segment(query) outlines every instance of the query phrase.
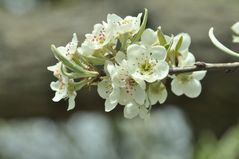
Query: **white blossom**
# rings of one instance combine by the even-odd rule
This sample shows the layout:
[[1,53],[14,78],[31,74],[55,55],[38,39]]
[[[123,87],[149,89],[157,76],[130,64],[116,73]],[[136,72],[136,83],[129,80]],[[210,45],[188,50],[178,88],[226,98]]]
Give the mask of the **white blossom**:
[[54,76],[58,78],[58,80],[54,82],[51,82],[50,86],[53,91],[55,91],[55,95],[53,99],[51,99],[55,102],[57,102],[61,100],[62,99],[69,98],[68,101],[68,110],[70,110],[74,108],[75,106],[75,98],[77,94],[74,88],[73,83],[74,85],[74,81],[73,79],[69,79],[68,77],[63,75],[61,71],[61,67],[62,63],[60,62],[53,66],[49,66],[48,69],[49,70],[53,72]]
[[[167,53],[165,48],[159,45],[153,46],[154,40],[151,40],[151,38],[155,38],[151,31],[147,30],[143,32],[142,39],[142,43],[141,45],[135,44],[130,45],[127,49],[127,58],[129,65],[129,69],[131,72],[133,77],[141,79],[151,83],[152,82],[163,79],[167,76],[169,71],[169,67],[167,63],[165,61]],[[148,45],[143,45],[143,44],[147,44]]]
[[131,35],[132,36],[136,34],[139,30],[140,26],[140,21],[142,14],[141,12],[137,17],[128,16],[124,18],[124,19],[115,14],[108,14],[107,17],[107,21],[108,25],[110,25],[115,36],[118,36],[127,33]]
[[73,56],[76,52],[77,51],[78,41],[76,33],[74,33],[73,36],[72,41],[68,43],[65,47],[63,46],[57,47],[57,50],[64,56],[69,60],[70,60],[74,57]]
[[95,50],[97,50],[101,49],[109,43],[112,39],[113,38],[111,33],[111,29],[107,23],[102,23],[104,24],[96,24],[94,25],[94,29],[91,34],[86,34],[85,37],[86,37],[85,41],[84,41],[78,51],[84,55],[91,55],[93,54]]
[[[178,96],[184,94],[189,97],[192,98],[198,97],[200,95],[201,91],[201,85],[200,80],[202,80],[206,74],[206,71],[195,71],[197,72],[187,73],[182,73],[174,76],[172,82],[171,81],[171,86],[172,92]],[[179,58],[179,67],[191,66],[195,64],[195,58],[192,53],[188,53],[188,55],[186,58],[182,57]]]

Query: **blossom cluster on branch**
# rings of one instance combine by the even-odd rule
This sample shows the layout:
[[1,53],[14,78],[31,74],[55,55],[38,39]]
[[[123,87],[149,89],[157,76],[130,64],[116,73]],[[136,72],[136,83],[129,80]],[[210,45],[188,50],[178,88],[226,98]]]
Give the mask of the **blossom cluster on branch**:
[[124,116],[131,119],[138,115],[144,119],[149,117],[152,106],[158,103],[164,103],[168,95],[168,89],[165,84],[167,80],[171,82],[171,90],[175,95],[179,96],[184,94],[188,97],[193,98],[198,97],[202,90],[200,81],[204,78],[206,71],[198,71],[182,73],[171,73],[169,69],[176,68],[183,68],[195,65],[195,57],[189,50],[191,39],[187,33],[180,33],[177,35],[165,35],[159,27],[155,30],[146,27],[148,13],[146,9],[141,23],[142,12],[135,17],[129,16],[122,18],[114,14],[108,14],[106,22],[95,24],[92,33],[86,34],[85,39],[79,46],[77,36],[74,32],[72,40],[65,46],[56,47],[53,45],[51,46],[53,54],[60,61],[55,65],[47,68],[51,71],[58,80],[50,84],[51,89],[55,91],[55,96],[52,101],[58,102],[62,99],[69,99],[68,111],[75,107],[75,99],[77,92],[85,86],[96,85],[99,96],[105,99],[105,111],[108,112],[112,110],[118,105],[124,106]]

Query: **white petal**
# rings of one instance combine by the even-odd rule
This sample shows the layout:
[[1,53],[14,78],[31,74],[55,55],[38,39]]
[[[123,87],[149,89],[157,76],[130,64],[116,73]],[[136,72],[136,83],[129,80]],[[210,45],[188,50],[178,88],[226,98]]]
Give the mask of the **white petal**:
[[151,54],[152,52],[152,55],[151,56],[155,59],[161,61],[165,60],[167,55],[167,52],[165,48],[161,46],[155,46],[150,49],[149,50]]
[[115,100],[113,100],[113,101],[108,98],[107,98],[105,102],[105,112],[109,112],[115,108],[117,106],[118,102]]
[[143,44],[150,45],[154,44],[157,40],[157,36],[156,32],[151,29],[146,29],[143,33],[141,37],[141,40]]
[[179,62],[178,66],[179,65],[181,67],[189,66],[193,66],[195,63],[195,58],[193,54],[192,53],[188,53],[186,57],[182,56],[178,58]]
[[127,104],[124,109],[124,117],[127,118],[131,119],[138,115],[139,111],[139,107],[136,103],[132,102],[132,103]]
[[183,37],[183,41],[181,45],[181,46],[178,51],[181,52],[185,51],[186,49],[187,51],[191,43],[191,39],[189,35],[190,34],[185,33],[182,33],[178,34],[175,38],[175,48],[178,41],[179,41],[180,37]]
[[54,82],[52,82],[50,83],[50,87],[53,91],[57,91],[61,89],[60,88],[61,83],[58,81]]
[[58,63],[52,66],[48,66],[47,69],[50,71],[54,72],[61,67],[61,62],[58,62]]
[[77,51],[81,54],[85,56],[89,56],[93,54],[94,52],[94,50],[90,47],[89,46],[85,41],[84,43],[82,43],[80,48],[77,49]]
[[233,42],[235,43],[239,43],[239,36],[233,36]]
[[231,28],[235,33],[239,35],[239,21],[235,23]]
[[113,63],[108,61],[107,62],[106,69],[107,71],[110,75],[111,77],[115,72],[116,74],[116,69]]
[[109,80],[102,80],[102,81],[98,83],[98,85],[97,90],[101,98],[102,97],[104,99],[108,98],[110,93],[112,92],[112,88],[111,81]]
[[115,14],[108,14],[107,17],[107,22],[110,23],[117,23],[123,20],[122,18]]
[[141,105],[144,104],[145,98],[146,98],[146,94],[144,90],[138,85],[134,88],[136,89],[133,91],[133,95],[134,99],[136,102],[137,103]]
[[128,61],[129,61],[133,60],[131,61],[136,62],[139,57],[143,55],[144,55],[144,54],[146,51],[146,49],[141,46],[140,46],[136,44],[131,44],[133,45],[128,46],[127,51],[127,55]]
[[141,105],[139,110],[139,114],[140,118],[145,119],[143,120],[148,120],[150,118],[150,114],[148,109],[145,109],[147,108],[143,105]]
[[171,85],[171,89],[174,94],[178,96],[182,95],[184,92],[183,93],[184,88],[182,82],[176,77],[172,80]]
[[124,105],[128,104],[131,100],[132,102],[132,97],[127,93],[125,89],[121,89],[119,99],[119,104]]
[[77,96],[73,95],[71,96],[69,96],[68,103],[68,110],[67,108],[68,111],[73,109],[75,106],[75,97]]
[[146,86],[145,81],[137,77],[133,77],[137,84],[139,84],[140,87],[145,90],[146,88]]
[[53,99],[51,99],[55,102],[58,102],[59,101],[67,96],[67,93],[62,91],[58,91],[54,93],[56,94],[55,95]]
[[162,104],[166,101],[168,94],[166,88],[162,89],[159,96],[158,95],[158,100],[160,104]]
[[197,80],[202,80],[205,76],[207,71],[197,71],[192,73],[193,78],[195,78]]
[[123,61],[122,60],[126,59],[126,56],[124,52],[121,51],[117,52],[117,53],[115,57],[116,62],[119,64]]
[[157,80],[160,80],[165,78],[165,76],[166,78],[169,72],[169,64],[168,66],[167,62],[163,61],[161,61],[157,63],[155,69],[155,75],[157,78]]
[[199,96],[201,92],[201,84],[198,80],[194,79],[193,79],[189,81],[184,84],[184,91],[185,95],[191,98],[195,98]]
[[157,103],[159,101],[160,104],[164,103],[167,97],[167,91],[165,87],[162,83],[158,82],[156,83],[154,83],[150,85],[149,86],[148,94],[151,105],[153,105]]
[[64,56],[68,55],[67,54],[67,49],[65,47],[61,46],[56,48],[58,49],[57,50]]
[[76,33],[74,33],[73,36],[72,41],[66,45],[66,47],[67,51],[71,54],[74,54],[76,52],[78,44],[78,41]]
[[150,88],[152,87],[150,84],[148,92],[148,97],[150,101],[150,104],[153,105],[157,103],[158,101],[158,96],[157,92],[154,91],[154,88]]

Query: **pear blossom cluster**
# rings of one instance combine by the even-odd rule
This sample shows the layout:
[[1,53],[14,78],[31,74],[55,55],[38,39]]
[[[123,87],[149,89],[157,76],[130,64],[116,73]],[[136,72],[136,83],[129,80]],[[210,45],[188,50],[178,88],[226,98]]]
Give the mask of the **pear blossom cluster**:
[[105,100],[104,108],[106,112],[110,112],[117,106],[123,106],[124,117],[131,119],[137,116],[144,119],[149,118],[152,106],[158,104],[163,104],[167,99],[169,88],[177,96],[185,95],[190,98],[195,98],[200,95],[202,88],[200,81],[204,78],[206,71],[199,71],[183,73],[174,73],[170,72],[171,69],[177,67],[181,68],[188,67],[195,65],[195,58],[189,49],[191,42],[190,36],[186,33],[182,33],[169,36],[163,33],[160,26],[155,30],[146,27],[148,13],[146,9],[144,15],[141,13],[134,17],[130,16],[122,18],[114,14],[107,14],[107,20],[94,25],[92,32],[85,35],[85,40],[78,44],[78,38],[74,32],[72,40],[65,46],[56,47],[52,45],[52,51],[54,55],[59,62],[54,66],[47,67],[51,71],[58,80],[50,84],[51,88],[55,93],[53,101],[57,102],[63,99],[68,99],[68,110],[75,108],[75,99],[78,91],[84,87],[96,85],[99,96]]

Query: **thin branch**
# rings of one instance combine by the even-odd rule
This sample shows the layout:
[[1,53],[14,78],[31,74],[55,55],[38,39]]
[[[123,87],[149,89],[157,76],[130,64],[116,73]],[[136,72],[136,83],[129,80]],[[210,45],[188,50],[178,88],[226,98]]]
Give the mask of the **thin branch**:
[[184,73],[196,71],[209,70],[235,70],[239,68],[239,62],[227,63],[210,63],[200,62],[196,62],[195,65],[187,67],[182,68],[180,67],[170,68],[170,69],[169,73],[171,74],[180,73]]

